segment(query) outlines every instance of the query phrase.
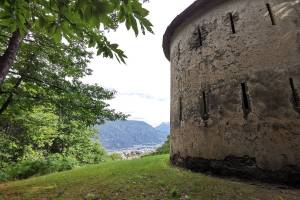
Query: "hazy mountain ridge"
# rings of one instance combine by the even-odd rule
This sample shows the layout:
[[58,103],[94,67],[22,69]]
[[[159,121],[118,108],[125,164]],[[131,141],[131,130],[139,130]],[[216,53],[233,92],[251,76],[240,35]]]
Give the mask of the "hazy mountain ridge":
[[139,145],[153,145],[162,144],[166,139],[169,133],[169,129],[167,131],[168,123],[162,123],[159,127],[155,128],[143,121],[128,120],[126,121],[120,121],[108,122],[103,125],[97,127],[100,141],[104,147],[108,150],[118,150],[126,148],[130,148]]
[[155,127],[156,130],[166,134],[168,135],[170,132],[170,123],[166,122],[164,122],[159,125],[160,126]]

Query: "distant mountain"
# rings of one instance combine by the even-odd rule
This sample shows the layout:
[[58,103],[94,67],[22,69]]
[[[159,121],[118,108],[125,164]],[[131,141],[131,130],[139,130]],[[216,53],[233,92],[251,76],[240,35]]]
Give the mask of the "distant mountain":
[[157,130],[150,125],[142,121],[127,120],[129,121],[120,121],[108,122],[103,125],[97,127],[101,143],[107,150],[112,151],[133,147],[137,145],[153,145],[162,144],[166,140],[168,133],[161,131]]
[[160,126],[155,127],[155,129],[163,133],[168,134],[170,133],[170,123],[166,122],[164,122],[159,125]]

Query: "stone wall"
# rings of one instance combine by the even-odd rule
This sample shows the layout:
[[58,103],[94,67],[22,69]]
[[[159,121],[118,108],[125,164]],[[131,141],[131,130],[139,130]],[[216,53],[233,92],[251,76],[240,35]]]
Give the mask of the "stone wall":
[[228,0],[219,3],[205,12],[195,12],[192,18],[188,18],[174,32],[170,43],[171,81],[171,159],[174,164],[202,171],[211,171],[225,175],[234,174],[266,180],[293,183],[300,183],[300,0]]

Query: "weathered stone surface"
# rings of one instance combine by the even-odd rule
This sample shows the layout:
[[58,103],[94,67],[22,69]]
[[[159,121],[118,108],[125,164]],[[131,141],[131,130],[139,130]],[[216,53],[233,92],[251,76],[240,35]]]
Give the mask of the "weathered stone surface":
[[[213,171],[223,171],[231,175],[229,163],[241,161],[242,166],[245,159],[228,159],[232,158],[249,158],[255,178],[295,183],[300,181],[300,114],[299,110],[300,102],[299,98],[300,90],[300,53],[299,49],[300,17],[300,2],[296,0],[227,0],[225,1],[211,1],[211,6],[207,10],[200,12],[193,10],[186,19],[181,15],[177,28],[167,32],[165,38],[169,37],[169,46],[164,42],[165,53],[170,51],[171,75],[171,156],[174,164],[191,168],[189,162],[199,170],[206,169],[207,165]],[[234,169],[232,174],[247,174],[249,166]],[[273,26],[266,4],[270,3],[275,23]],[[233,34],[230,13],[234,24],[235,34]]]
[[247,156],[239,157],[229,156],[222,160],[216,160],[191,157],[182,158],[177,154],[171,157],[171,162],[176,165],[187,168],[193,171],[206,173],[211,172],[218,175],[225,176],[237,176],[245,179],[254,180],[258,179],[264,181],[274,183],[284,183],[295,187],[300,186],[300,181],[299,183],[300,175],[300,169],[296,166],[286,166],[283,168],[275,171],[260,169],[256,164],[256,159]]

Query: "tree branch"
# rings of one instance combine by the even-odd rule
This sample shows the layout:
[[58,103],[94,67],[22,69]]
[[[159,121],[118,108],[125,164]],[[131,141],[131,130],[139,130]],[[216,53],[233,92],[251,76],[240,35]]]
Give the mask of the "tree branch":
[[0,86],[3,84],[4,80],[8,73],[15,60],[17,52],[19,48],[22,41],[22,38],[20,33],[19,30],[16,30],[11,36],[7,47],[3,55],[1,56],[0,57]]
[[15,92],[20,85],[22,81],[22,77],[18,79],[17,80],[8,97],[2,105],[0,109],[0,115],[6,110],[13,101],[13,97]]
[[52,84],[46,82],[33,77],[27,76],[23,74],[15,72],[10,70],[9,73],[11,74],[18,75],[27,80],[31,80],[36,82],[41,83],[48,86],[55,88],[64,92],[68,92],[67,90],[63,88],[56,85]]

